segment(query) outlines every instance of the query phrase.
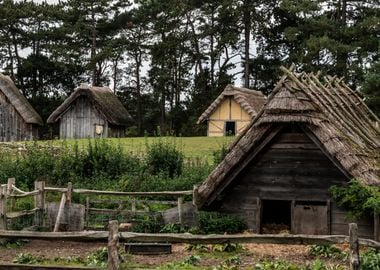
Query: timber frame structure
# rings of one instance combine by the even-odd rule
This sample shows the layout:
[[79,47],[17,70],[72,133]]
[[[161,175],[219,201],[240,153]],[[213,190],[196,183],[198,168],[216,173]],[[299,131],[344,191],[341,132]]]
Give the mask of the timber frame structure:
[[[340,78],[327,76],[322,78],[317,74],[295,73],[290,69],[282,68],[284,75],[275,87],[264,106],[244,131],[232,144],[226,157],[198,188],[195,204],[201,208],[236,214],[242,217],[253,231],[262,233],[264,223],[278,222],[287,224],[291,233],[324,234],[346,234],[345,229],[349,222],[346,218],[346,212],[338,207],[331,198],[329,189],[332,185],[345,186],[353,177],[368,185],[380,185],[380,140],[379,119],[369,109],[358,94],[347,86]],[[380,227],[379,216],[375,215],[359,220],[359,235],[378,240]],[[276,215],[282,217],[276,220]]]
[[261,92],[245,88],[237,87],[228,84],[225,89],[203,113],[198,119],[197,124],[200,124],[207,121],[208,126],[207,131],[207,136],[215,136],[236,135],[240,134],[249,123],[253,117],[255,117],[265,102],[266,98]]
[[43,122],[40,116],[22,94],[11,79],[11,78],[0,73],[0,141],[17,141],[30,140],[38,137],[38,127],[43,125]]
[[47,124],[53,124],[59,121],[60,135],[60,139],[71,138],[86,138],[109,137],[124,137],[127,126],[133,123],[131,116],[110,88],[106,87],[97,87],[81,84],[47,119]]

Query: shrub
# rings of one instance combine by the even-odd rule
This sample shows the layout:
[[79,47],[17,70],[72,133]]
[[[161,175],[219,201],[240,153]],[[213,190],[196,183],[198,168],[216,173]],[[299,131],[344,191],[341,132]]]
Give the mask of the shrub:
[[33,255],[29,253],[20,253],[18,254],[17,254],[13,261],[14,263],[21,264],[36,264],[40,261],[39,258],[38,258]]
[[107,261],[108,257],[108,251],[106,247],[104,247],[97,250],[93,253],[86,257],[86,265],[91,266],[99,266],[103,267],[106,266]]
[[309,254],[315,256],[329,258],[341,258],[343,259],[347,255],[338,248],[332,245],[326,244],[322,245],[311,245],[309,249]]
[[168,175],[171,179],[175,176],[181,175],[183,167],[183,160],[184,156],[182,152],[178,147],[175,142],[164,141],[164,140],[160,138],[157,142],[152,143],[151,145],[147,144],[147,148],[146,159],[147,165],[151,173],[155,175],[162,173]]
[[379,270],[380,268],[380,251],[373,249],[369,249],[368,251],[362,254],[361,254],[360,258],[361,264],[361,269],[364,270]]
[[246,225],[242,219],[236,216],[217,213],[215,212],[200,212],[199,215],[200,220],[199,221],[200,230],[207,234],[215,233],[219,234],[226,233],[237,233],[241,232],[246,229]]

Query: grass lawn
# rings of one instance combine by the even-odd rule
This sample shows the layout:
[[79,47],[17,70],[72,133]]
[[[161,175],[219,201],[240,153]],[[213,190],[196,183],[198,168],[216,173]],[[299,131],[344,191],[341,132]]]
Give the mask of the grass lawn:
[[[206,158],[210,161],[212,160],[214,151],[222,148],[223,145],[228,145],[233,141],[235,137],[202,137],[139,137],[117,138],[105,139],[112,142],[115,144],[119,144],[128,152],[137,153],[137,154],[146,152],[146,145],[148,145],[161,140],[164,142],[176,144],[177,147],[182,150],[185,156],[189,158],[197,157],[202,158]],[[81,139],[79,140],[67,140],[65,141],[69,145],[73,145],[78,142],[79,147],[85,147],[88,143],[88,139]],[[64,142],[63,140],[56,140],[52,141],[47,141],[46,143],[52,142],[52,144],[58,146]],[[39,142],[45,143],[45,140]]]

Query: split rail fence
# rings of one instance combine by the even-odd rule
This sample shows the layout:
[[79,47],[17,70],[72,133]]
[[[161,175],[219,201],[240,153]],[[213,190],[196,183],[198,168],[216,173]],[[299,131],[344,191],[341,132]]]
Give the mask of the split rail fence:
[[[92,214],[101,215],[107,215],[113,217],[118,215],[131,217],[137,214],[150,214],[148,205],[153,204],[170,205],[178,208],[178,223],[183,226],[183,206],[185,196],[193,196],[193,193],[197,191],[195,186],[194,190],[182,191],[143,192],[131,192],[109,191],[82,189],[74,189],[69,181],[67,188],[46,187],[45,182],[41,181],[35,182],[34,190],[29,192],[24,191],[15,186],[15,178],[9,178],[7,184],[0,185],[0,229],[6,230],[11,220],[27,216],[32,216],[33,224],[31,227],[42,227],[44,222],[44,211],[46,204],[46,194],[49,192],[62,193],[53,231],[57,232],[64,215],[65,206],[70,205],[73,200],[73,194],[86,195],[85,206],[85,228],[94,230],[99,228],[90,225],[90,217]],[[15,211],[15,201],[20,198],[25,198],[27,197],[34,197],[34,208],[26,210]],[[120,200],[113,200],[90,199],[90,195],[106,195],[123,197],[127,197],[130,201]],[[118,204],[117,209],[109,209],[92,207],[95,204],[103,204],[110,203]],[[163,197],[161,196],[176,198],[176,201],[162,200],[152,200],[151,197]],[[131,209],[125,210],[126,204],[129,204]],[[99,229],[104,229],[107,224],[103,224],[104,226]],[[139,211],[138,207],[146,208]],[[144,197],[149,199],[141,199]]]
[[[118,269],[120,264],[117,249],[119,242],[175,243],[204,244],[245,243],[303,244],[323,244],[350,243],[350,269],[359,269],[360,262],[359,251],[359,245],[380,249],[380,242],[368,239],[358,239],[357,226],[354,222],[349,225],[349,236],[339,235],[292,235],[288,234],[278,235],[253,234],[223,235],[202,235],[180,234],[155,234],[124,232],[119,232],[119,222],[114,220],[109,221],[108,227],[109,231],[58,232],[60,221],[63,215],[64,208],[67,203],[71,204],[73,194],[127,196],[132,197],[130,213],[138,213],[136,197],[173,196],[177,198],[176,204],[178,208],[178,220],[182,224],[182,212],[184,197],[191,195],[196,199],[197,187],[193,190],[185,191],[155,192],[126,192],[73,189],[71,182],[66,188],[46,187],[44,182],[35,182],[35,190],[27,192],[16,187],[14,178],[10,178],[7,184],[0,185],[0,238],[10,239],[35,239],[55,241],[60,240],[85,242],[89,241],[108,242],[108,260],[107,269],[113,270]],[[35,225],[42,226],[47,192],[58,192],[62,194],[53,232],[13,231],[7,230],[8,220],[25,216],[32,216]],[[34,196],[34,208],[28,210],[14,211],[16,199]],[[36,266],[8,265],[0,265],[0,269],[48,269],[50,267]],[[107,209],[97,209],[87,206],[85,211],[101,213],[111,210]],[[68,269],[63,267],[53,267],[53,269]],[[70,269],[89,269],[71,267]],[[87,204],[90,199],[85,199]]]

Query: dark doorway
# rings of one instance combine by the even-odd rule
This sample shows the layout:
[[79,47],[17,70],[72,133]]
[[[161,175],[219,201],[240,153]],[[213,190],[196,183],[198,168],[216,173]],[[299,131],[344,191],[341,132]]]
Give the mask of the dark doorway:
[[236,131],[236,125],[235,121],[227,121],[225,127],[225,135],[228,136],[234,136],[236,132],[235,129]]
[[291,227],[291,201],[275,200],[262,200],[262,216],[261,229],[261,233],[267,233],[271,234],[282,233],[286,233],[286,232],[290,233]]

